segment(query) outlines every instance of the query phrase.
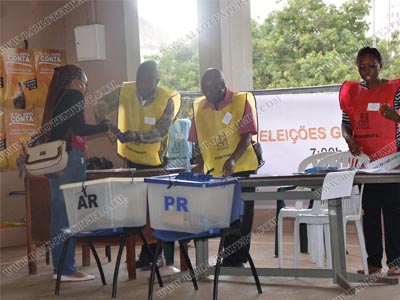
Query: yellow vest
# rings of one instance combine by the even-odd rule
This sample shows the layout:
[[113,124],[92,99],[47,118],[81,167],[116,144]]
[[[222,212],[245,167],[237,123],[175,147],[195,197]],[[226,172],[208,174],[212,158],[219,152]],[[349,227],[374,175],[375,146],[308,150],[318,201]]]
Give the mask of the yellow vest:
[[[163,87],[157,87],[157,95],[155,100],[150,105],[142,106],[136,95],[136,82],[126,82],[122,84],[119,97],[118,120],[118,128],[123,132],[129,130],[142,132],[152,130],[156,128],[156,124],[161,118],[171,97],[174,102],[174,119],[180,107],[180,94]],[[147,143],[133,143],[131,142],[121,143],[117,140],[117,153],[121,156],[136,164],[142,164],[152,166],[157,166],[162,164],[168,145],[168,135],[164,141],[149,144]]]
[[[246,121],[246,116],[244,116],[246,101],[248,97],[249,103],[253,106],[254,100],[251,93],[233,93],[232,103],[220,110],[214,110],[209,107],[205,109],[203,107],[207,100],[203,97],[194,102],[194,114],[196,130],[198,142],[204,162],[204,172],[214,169],[211,174],[215,176],[222,176],[222,168],[227,159],[232,155],[240,141],[241,137],[239,132],[238,127],[242,119]],[[251,143],[245,152],[236,163],[234,173],[245,171],[253,171],[257,169],[258,163],[257,158]]]

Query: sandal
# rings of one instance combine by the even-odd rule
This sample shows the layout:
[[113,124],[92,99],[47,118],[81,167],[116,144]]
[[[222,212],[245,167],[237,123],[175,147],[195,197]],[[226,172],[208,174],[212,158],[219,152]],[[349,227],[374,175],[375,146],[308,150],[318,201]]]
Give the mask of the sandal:
[[[371,265],[368,265],[368,272],[370,275],[374,273],[378,273],[381,272],[381,268]],[[362,274],[364,274],[364,270],[357,270],[357,273]]]
[[387,272],[387,276],[400,276],[400,267],[398,266],[392,266],[394,267],[390,267]]

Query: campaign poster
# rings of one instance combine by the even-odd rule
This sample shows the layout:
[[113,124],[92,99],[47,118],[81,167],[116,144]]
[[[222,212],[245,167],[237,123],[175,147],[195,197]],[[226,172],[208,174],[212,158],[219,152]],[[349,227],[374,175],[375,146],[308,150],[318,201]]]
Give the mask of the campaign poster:
[[4,87],[3,70],[3,61],[1,53],[0,56],[0,108],[4,107],[5,103],[4,102]]
[[0,171],[3,171],[7,169],[8,165],[8,161],[7,156],[5,151],[6,147],[6,134],[4,120],[5,122],[5,114],[2,108],[0,108]]
[[36,102],[37,94],[37,88],[38,88],[34,63],[34,58],[32,50],[13,48],[8,48],[3,54],[3,79],[5,88],[4,93],[5,102],[4,106],[7,108],[24,109],[29,109],[33,108]]
[[36,74],[38,86],[37,93],[37,101],[35,107],[44,107],[45,105],[48,90],[55,68],[66,64],[66,60],[65,51],[61,50],[49,49],[34,49],[33,52],[34,53],[35,65]]
[[40,121],[42,116],[40,114],[40,110],[36,109],[9,109],[5,108],[5,125],[7,146],[8,166],[9,170],[18,170],[17,161],[18,158],[22,152],[22,144],[25,143],[37,132],[40,125]]

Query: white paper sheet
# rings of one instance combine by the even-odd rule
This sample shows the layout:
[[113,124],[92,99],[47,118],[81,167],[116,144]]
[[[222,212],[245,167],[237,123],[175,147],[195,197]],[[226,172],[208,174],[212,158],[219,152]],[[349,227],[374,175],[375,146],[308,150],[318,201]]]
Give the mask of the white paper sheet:
[[394,153],[374,161],[370,163],[366,166],[367,170],[367,172],[371,169],[375,171],[370,171],[376,173],[374,172],[380,173],[398,168],[400,165],[400,152],[395,152],[397,153]]
[[400,169],[394,169],[388,170],[380,168],[375,168],[377,169],[361,169],[356,172],[359,173],[377,173],[375,174],[384,173],[396,173],[400,174]]
[[353,182],[356,171],[352,170],[353,171],[345,171],[333,172],[329,173],[325,176],[322,189],[321,200],[325,200],[350,196],[352,191]]

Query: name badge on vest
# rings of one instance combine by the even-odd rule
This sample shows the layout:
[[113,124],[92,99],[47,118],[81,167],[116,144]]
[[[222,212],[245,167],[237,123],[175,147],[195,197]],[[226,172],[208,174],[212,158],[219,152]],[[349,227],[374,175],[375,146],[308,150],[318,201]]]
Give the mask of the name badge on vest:
[[228,112],[227,112],[222,121],[225,125],[228,125],[230,121],[232,118],[232,114]]
[[150,125],[155,125],[156,123],[156,119],[153,117],[144,117],[144,123]]
[[178,140],[183,140],[184,138],[184,134],[182,133],[176,133],[175,135],[175,139]]
[[380,107],[380,103],[368,103],[368,105],[367,110],[370,111],[379,111]]

